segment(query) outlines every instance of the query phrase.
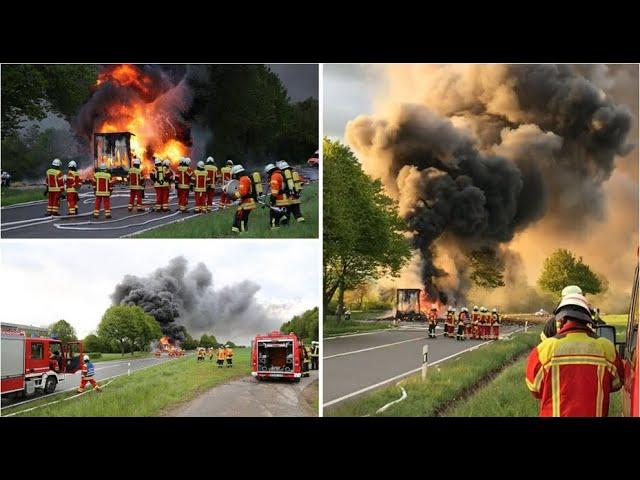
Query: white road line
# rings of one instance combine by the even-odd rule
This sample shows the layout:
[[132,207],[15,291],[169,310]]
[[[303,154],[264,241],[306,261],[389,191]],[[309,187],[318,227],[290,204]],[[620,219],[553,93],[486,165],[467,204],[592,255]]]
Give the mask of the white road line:
[[360,353],[388,347],[410,342],[413,342],[426,339],[429,337],[420,337],[391,343],[367,348],[354,351],[346,352],[332,355],[323,357],[324,360],[350,355],[356,354]]
[[[323,404],[323,408],[330,406],[348,399],[374,389],[391,382],[420,371],[422,367],[418,367],[418,368],[405,372],[390,378],[348,394]],[[471,347],[461,351],[428,364],[428,366],[433,366],[466,352],[480,347],[481,346],[492,342],[494,340],[490,340]]]
[[340,338],[354,337],[358,336],[367,335],[383,332],[388,331],[395,331],[395,328],[389,328],[385,329],[379,329],[366,332],[349,334],[338,335],[334,336],[326,337],[323,338],[323,341],[335,339]]

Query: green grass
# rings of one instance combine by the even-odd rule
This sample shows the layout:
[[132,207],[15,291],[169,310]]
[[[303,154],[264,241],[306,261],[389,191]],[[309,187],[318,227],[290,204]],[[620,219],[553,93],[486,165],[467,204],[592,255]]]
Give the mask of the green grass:
[[203,215],[192,215],[183,221],[164,226],[136,235],[136,238],[214,238],[229,237],[252,238],[318,238],[319,227],[318,218],[318,183],[316,182],[305,187],[301,205],[301,210],[305,219],[305,223],[296,223],[292,215],[291,225],[275,230],[271,230],[269,222],[269,209],[259,207],[250,214],[249,231],[238,234],[231,231],[234,216],[236,209],[234,205],[224,210]]
[[[473,351],[468,352],[429,369],[426,381],[423,383],[419,374],[402,381],[408,396],[406,400],[392,406],[380,415],[405,417],[414,416],[434,416],[456,399],[461,398],[484,377],[501,369],[503,365],[507,364],[539,343],[539,330],[534,328],[531,332],[514,334],[509,340],[495,342]],[[400,390],[396,385],[392,385],[324,410],[326,416],[352,416],[377,415],[376,411],[384,405],[400,397]]]
[[603,315],[602,318],[606,323],[612,325],[616,327],[616,335],[617,341],[624,342],[626,338],[626,330],[628,318],[628,314],[612,314],[610,315]]
[[[234,358],[234,368],[217,369],[213,361],[198,362],[194,356],[177,359],[124,376],[118,377],[99,393],[91,391],[80,397],[21,414],[27,416],[150,416],[158,415],[165,409],[190,400],[202,392],[227,380],[250,374],[250,349],[237,349]],[[74,395],[72,392],[45,398],[23,406],[2,409],[3,415]],[[98,382],[102,385],[107,382]]]
[[2,188],[0,192],[1,206],[7,206],[32,201],[46,199],[43,195],[44,187],[40,188],[12,188]]
[[[447,416],[460,417],[533,417],[538,416],[539,408],[539,401],[531,395],[525,384],[524,378],[526,362],[525,357],[504,370],[490,382],[465,399],[446,413]],[[621,397],[620,393],[613,393],[610,398],[609,416],[621,416],[622,409],[621,404]]]
[[150,357],[154,355],[152,352],[145,352],[135,351],[132,357],[131,353],[127,353],[123,356],[119,353],[101,353],[99,358],[95,358],[96,353],[87,353],[91,359],[92,363],[96,363],[115,360],[122,360],[137,359]]
[[330,323],[323,323],[323,332],[325,336],[332,336],[352,333],[356,333],[392,328],[392,324],[388,322],[362,323],[350,321],[348,322],[344,321],[337,325]]

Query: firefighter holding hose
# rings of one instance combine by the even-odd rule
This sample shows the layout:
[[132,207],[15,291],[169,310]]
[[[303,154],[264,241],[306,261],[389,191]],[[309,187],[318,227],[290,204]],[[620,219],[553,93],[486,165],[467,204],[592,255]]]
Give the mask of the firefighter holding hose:
[[182,158],[179,163],[175,180],[179,205],[178,209],[180,213],[186,213],[187,210],[189,193],[191,189],[194,178],[194,171],[189,167],[187,158]]
[[213,157],[209,156],[206,160],[205,167],[207,174],[207,187],[206,208],[206,212],[210,212],[212,210],[213,200],[215,193],[215,187],[218,173],[217,172],[217,166],[215,165]]
[[141,161],[135,156],[132,161],[133,166],[129,169],[128,174],[129,190],[130,188],[129,202],[127,206],[129,212],[135,211],[136,213],[142,206],[143,192],[145,187],[143,173],[141,167]]
[[243,232],[248,230],[248,222],[251,211],[255,209],[256,205],[252,194],[253,192],[252,180],[247,174],[242,165],[238,164],[233,166],[231,173],[232,179],[238,180],[239,184],[238,189],[233,195],[234,200],[238,203],[238,207],[234,216],[234,220],[232,228],[232,232],[238,233]]
[[563,297],[554,311],[555,318],[559,323],[559,328],[555,336],[547,338],[531,351],[527,361],[526,374],[526,384],[533,396],[540,400],[539,416],[570,417],[608,417],[610,393],[620,390],[622,386],[624,375],[622,363],[613,343],[609,340],[595,335],[590,327],[592,322],[590,305],[582,293],[569,293]]
[[57,158],[52,161],[51,167],[46,172],[46,189],[45,194],[48,198],[47,210],[45,216],[59,216],[59,211],[60,201],[61,195],[64,189],[64,178],[61,169],[62,162]]
[[429,338],[436,338],[436,332],[435,334],[437,323],[437,310],[436,305],[432,306],[430,311],[428,315],[428,328]]
[[68,164],[68,170],[65,182],[66,192],[66,196],[68,207],[68,215],[76,215],[78,212],[78,191],[82,185],[82,181],[77,171],[77,165],[75,161],[70,161]]
[[94,390],[100,393],[101,388],[96,382],[94,378],[95,372],[95,368],[88,355],[84,355],[83,359],[83,363],[81,371],[81,376],[80,385],[77,390],[79,394],[83,392],[87,383],[91,384]]
[[98,171],[94,173],[92,181],[95,197],[95,203],[93,213],[94,219],[99,217],[101,207],[104,207],[105,218],[111,218],[110,199],[114,186],[114,182],[111,175],[108,171],[107,165],[103,162],[99,167]]

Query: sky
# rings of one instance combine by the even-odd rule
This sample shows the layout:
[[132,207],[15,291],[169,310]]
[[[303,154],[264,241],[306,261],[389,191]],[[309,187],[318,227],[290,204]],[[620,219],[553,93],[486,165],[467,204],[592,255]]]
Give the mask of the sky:
[[317,64],[268,64],[272,71],[277,74],[287,89],[289,95],[293,101],[302,101],[310,97],[317,99],[319,87],[319,68]]
[[[262,287],[256,297],[271,315],[270,322],[276,330],[293,316],[319,305],[320,260],[321,255],[317,240],[158,240],[146,241],[120,239],[116,241],[91,239],[68,241],[21,241],[3,240],[0,250],[2,273],[0,277],[0,289],[2,293],[2,322],[45,326],[63,318],[73,325],[80,339],[95,330],[104,312],[111,304],[110,295],[126,273],[142,277],[167,264],[174,257],[181,255],[188,259],[190,268],[202,261],[213,273],[213,289],[250,279]],[[247,344],[251,338],[233,340]]]

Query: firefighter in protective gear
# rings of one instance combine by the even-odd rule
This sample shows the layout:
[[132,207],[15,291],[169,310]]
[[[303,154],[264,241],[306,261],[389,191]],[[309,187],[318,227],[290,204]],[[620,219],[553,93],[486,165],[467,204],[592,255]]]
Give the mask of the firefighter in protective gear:
[[233,364],[232,364],[234,352],[230,345],[226,345],[225,348],[225,354],[226,364],[227,368],[232,368]]
[[207,174],[207,186],[206,207],[206,211],[209,212],[212,210],[213,200],[215,193],[215,187],[217,180],[217,166],[215,165],[213,157],[209,156],[206,160],[205,167]]
[[480,334],[480,338],[484,340],[488,338],[489,324],[489,316],[487,307],[482,306],[480,310],[480,317],[479,324]]
[[492,339],[497,340],[499,337],[500,320],[501,322],[500,315],[495,307],[493,308],[491,313],[490,320],[490,334],[489,338]]
[[233,166],[232,171],[232,179],[237,179],[239,182],[239,188],[234,194],[234,200],[239,202],[234,218],[234,222],[232,228],[232,232],[238,233],[248,230],[248,223],[250,212],[256,208],[256,204],[253,195],[253,188],[252,181],[245,171],[242,165],[238,164]]
[[447,310],[446,318],[445,323],[445,327],[444,336],[452,338],[454,337],[455,323],[455,309],[450,305]]
[[68,207],[68,215],[76,215],[78,212],[77,203],[78,205],[78,191],[82,185],[82,181],[77,171],[77,165],[75,161],[70,161],[68,164],[68,170],[65,183],[66,191],[66,196]]
[[197,351],[197,361],[203,361],[205,358],[206,353],[204,347],[199,347]]
[[436,338],[436,332],[435,334],[437,323],[437,308],[433,305],[428,315],[428,328],[429,338]]
[[205,167],[204,162],[199,161],[196,169],[194,172],[194,182],[195,202],[194,213],[206,213],[206,197],[208,185],[208,174],[204,167]]
[[285,191],[284,183],[284,179],[281,172],[274,164],[270,163],[265,168],[265,172],[270,190],[270,204],[281,209],[280,212],[271,208],[269,217],[270,221],[270,225],[272,229],[280,228],[281,223],[286,223],[288,219],[286,212],[289,205],[289,199]]
[[478,306],[474,306],[472,314],[472,326],[471,339],[480,339],[480,319],[481,317]]
[[174,173],[172,169],[170,160],[165,159],[162,164],[164,171],[164,175],[165,181],[161,188],[164,190],[162,194],[163,201],[162,206],[162,212],[170,212],[169,205],[169,197],[172,184],[174,180]]
[[311,362],[311,369],[314,370],[318,370],[319,368],[319,342],[317,341],[312,341],[311,348],[310,358]]
[[466,329],[469,322],[469,315],[467,307],[462,307],[460,312],[458,315],[456,322],[456,341],[462,341],[466,339]]
[[220,201],[221,205],[226,205],[231,203],[231,200],[224,190],[224,188],[231,179],[233,177],[231,172],[234,165],[233,160],[227,160],[225,165],[220,170],[220,174],[222,191]]
[[136,211],[142,207],[143,192],[145,187],[144,182],[143,172],[141,168],[141,161],[136,156],[132,161],[133,166],[129,169],[128,174],[129,190],[130,188],[129,202],[127,206],[129,212]]
[[570,417],[602,417],[608,415],[610,393],[619,390],[622,386],[624,375],[622,363],[613,343],[608,339],[599,337],[588,327],[591,322],[590,307],[584,296],[578,293],[570,293],[562,298],[554,312],[555,317],[560,323],[560,328],[555,336],[547,338],[531,351],[527,361],[526,374],[526,385],[534,396],[540,400],[539,416]]
[[214,356],[214,351],[213,347],[209,347],[208,349],[207,347],[207,354],[209,358],[210,361],[212,361]]
[[218,369],[223,367],[226,356],[226,351],[225,347],[222,345],[218,348],[217,353],[217,365]]
[[179,212],[186,213],[188,204],[189,191],[193,188],[194,177],[194,173],[188,164],[188,158],[182,158],[180,164],[177,170],[176,179],[176,185],[179,208]]
[[[551,317],[544,325],[543,330],[540,334],[541,341],[551,337],[555,336],[560,328],[560,322],[555,317]],[[561,297],[564,297],[570,294],[578,294],[583,295],[582,289],[578,286],[574,285],[571,285],[564,288],[561,293]]]
[[300,209],[302,189],[302,182],[298,172],[292,169],[286,161],[282,160],[276,163],[276,164],[282,173],[284,180],[285,190],[288,195],[289,201],[289,206],[287,210],[287,215],[288,219],[291,213],[299,224],[305,221]]
[[83,363],[81,371],[81,376],[80,385],[77,390],[79,394],[83,392],[87,383],[91,384],[94,390],[100,393],[101,388],[96,382],[94,378],[95,373],[95,369],[93,364],[90,360],[88,355],[84,355],[83,359]]
[[[162,188],[166,181],[165,174],[165,170],[161,160],[162,159],[156,158],[154,160],[154,168],[150,174],[150,178],[153,183],[154,188],[156,197],[155,206],[155,211],[159,213],[162,209],[165,202],[164,196],[165,192],[168,193],[168,190]],[[168,206],[168,197],[166,200]]]
[[52,216],[50,215],[59,216],[60,197],[64,190],[64,178],[61,169],[62,162],[57,158],[52,161],[51,167],[46,172],[46,189],[45,193],[48,197],[48,201],[47,210],[45,216]]
[[98,218],[102,204],[104,207],[105,218],[111,218],[110,197],[114,187],[114,181],[110,173],[108,172],[106,164],[102,163],[99,167],[98,171],[94,173],[92,181],[95,197],[95,203],[93,213],[93,218]]

